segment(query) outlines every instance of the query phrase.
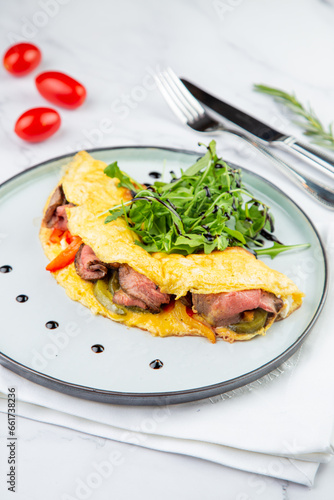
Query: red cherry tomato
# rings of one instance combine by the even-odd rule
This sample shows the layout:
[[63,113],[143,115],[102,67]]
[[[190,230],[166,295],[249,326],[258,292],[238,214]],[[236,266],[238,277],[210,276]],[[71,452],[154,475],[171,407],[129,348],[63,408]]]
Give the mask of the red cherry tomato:
[[34,45],[30,43],[19,43],[9,48],[5,54],[3,58],[3,64],[6,70],[15,76],[23,76],[31,72],[37,67],[41,60],[41,53],[39,49]]
[[29,142],[39,142],[45,140],[56,132],[59,128],[61,123],[61,119],[57,111],[50,108],[44,108],[34,108],[27,111],[19,117],[15,125],[15,133],[21,138]]
[[86,90],[83,85],[69,76],[60,72],[50,71],[42,73],[36,77],[36,85],[39,92],[44,98],[57,105],[70,109],[74,109],[80,106],[84,101],[86,97]]

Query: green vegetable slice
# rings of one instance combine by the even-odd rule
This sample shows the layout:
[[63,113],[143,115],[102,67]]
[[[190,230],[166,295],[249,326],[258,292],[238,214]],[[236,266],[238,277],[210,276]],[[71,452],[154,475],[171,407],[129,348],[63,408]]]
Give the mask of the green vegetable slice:
[[248,322],[242,321],[238,323],[230,326],[235,332],[245,334],[254,333],[261,329],[265,324],[267,319],[268,313],[262,309],[256,309],[254,312],[254,319]]
[[113,303],[113,296],[108,287],[108,282],[104,280],[97,280],[93,287],[93,292],[97,300],[105,307],[110,311],[116,314],[125,315],[126,313],[124,310]]

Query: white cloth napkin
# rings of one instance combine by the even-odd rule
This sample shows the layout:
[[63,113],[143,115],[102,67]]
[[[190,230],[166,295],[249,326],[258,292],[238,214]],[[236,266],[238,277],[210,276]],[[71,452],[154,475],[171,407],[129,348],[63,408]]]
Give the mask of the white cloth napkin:
[[[6,396],[8,387],[16,387],[18,401],[17,414],[23,417],[66,427],[91,434],[154,449],[194,456],[239,469],[284,479],[311,486],[313,482],[320,462],[328,462],[334,452],[333,428],[334,420],[334,365],[333,361],[334,345],[334,287],[330,280],[330,289],[325,307],[313,330],[299,351],[281,367],[259,381],[221,396],[192,403],[159,407],[132,407],[99,403],[79,399],[50,390],[24,379],[0,365],[0,411],[7,413]],[[329,235],[327,229],[323,233],[330,261],[334,258],[334,234]]]

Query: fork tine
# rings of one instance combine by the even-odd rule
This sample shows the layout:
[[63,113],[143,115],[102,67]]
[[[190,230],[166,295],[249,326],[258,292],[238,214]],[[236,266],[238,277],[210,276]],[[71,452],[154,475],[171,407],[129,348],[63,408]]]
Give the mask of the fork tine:
[[198,119],[199,117],[199,113],[191,106],[178,87],[175,83],[173,79],[170,75],[166,69],[162,73],[165,79],[168,84],[170,89],[173,93],[173,95],[179,105],[182,105],[183,109],[186,109],[188,114],[190,114],[190,121],[193,121]]
[[171,67],[169,67],[165,70],[167,71],[174,84],[178,89],[179,90],[188,106],[195,110],[197,115],[203,115],[205,112],[205,110],[199,102],[190,92],[181,81],[174,72]]
[[183,123],[187,124],[188,121],[192,121],[193,117],[182,103],[175,94],[169,83],[165,77],[163,73],[157,73],[154,77],[159,89],[166,101],[169,106],[175,114]]

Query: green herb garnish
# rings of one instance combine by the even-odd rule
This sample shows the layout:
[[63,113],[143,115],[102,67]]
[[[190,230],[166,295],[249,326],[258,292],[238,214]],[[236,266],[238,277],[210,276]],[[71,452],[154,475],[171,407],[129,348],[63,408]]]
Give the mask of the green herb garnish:
[[257,84],[254,85],[254,89],[259,92],[274,96],[275,100],[285,105],[295,114],[303,119],[303,121],[295,121],[295,123],[304,129],[304,135],[312,137],[312,142],[320,146],[325,147],[330,149],[334,149],[334,141],[333,124],[331,123],[326,129],[310,106],[307,108],[300,102],[294,94],[290,94],[276,88],[269,87],[264,85]]
[[133,199],[111,208],[104,222],[108,223],[122,217],[129,228],[140,237],[135,243],[150,252],[177,253],[184,255],[201,252],[208,254],[215,250],[223,250],[229,246],[240,246],[262,255],[266,254],[274,256],[279,253],[296,247],[300,248],[306,245],[287,246],[281,245],[264,250],[262,238],[274,231],[274,219],[268,206],[253,196],[242,183],[241,170],[232,168],[216,155],[216,141],[211,141],[204,156],[186,170],[181,172],[181,176],[168,183],[157,181],[151,186],[141,189],[140,184],[132,180],[121,171],[115,162],[107,167],[104,172],[110,177],[119,178],[119,187],[128,187],[134,195]]
[[104,173],[108,176],[112,178],[118,178],[120,181],[118,185],[118,187],[124,187],[133,191],[134,187],[129,176],[128,176],[121,171],[118,166],[117,161],[116,161],[106,167],[104,171]]
[[281,243],[274,242],[273,246],[269,248],[265,248],[257,249],[256,251],[257,255],[269,255],[272,259],[280,253],[288,250],[297,249],[307,248],[310,247],[310,244],[306,244],[292,245],[289,246],[280,244]]

